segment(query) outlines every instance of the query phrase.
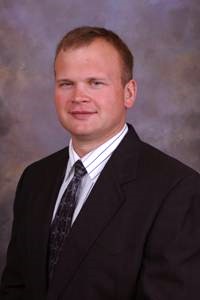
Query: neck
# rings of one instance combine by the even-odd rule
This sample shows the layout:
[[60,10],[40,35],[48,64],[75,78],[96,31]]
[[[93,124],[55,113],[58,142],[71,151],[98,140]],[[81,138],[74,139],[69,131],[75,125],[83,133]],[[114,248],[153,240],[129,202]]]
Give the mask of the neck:
[[94,140],[96,141],[90,140],[92,141],[79,140],[72,138],[72,144],[75,151],[79,156],[80,158],[84,156],[90,152],[94,150],[103,144],[112,137],[112,136],[100,141]]
[[94,143],[88,143],[90,144],[86,143],[82,142],[83,143],[77,143],[72,140],[73,147],[75,151],[78,155],[80,158],[84,156],[88,153],[97,148],[103,143],[98,144]]
[[95,139],[90,139],[79,138],[72,136],[72,144],[75,151],[79,156],[80,158],[92,151],[94,150],[103,144],[114,136],[121,131],[124,125],[117,131],[112,133],[113,134],[108,135],[103,138],[99,140]]

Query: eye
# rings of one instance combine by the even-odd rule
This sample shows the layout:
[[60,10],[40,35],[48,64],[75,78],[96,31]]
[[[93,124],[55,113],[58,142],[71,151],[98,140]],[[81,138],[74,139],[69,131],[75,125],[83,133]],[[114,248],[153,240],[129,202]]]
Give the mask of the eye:
[[58,86],[61,87],[67,88],[73,86],[73,82],[69,81],[60,81],[59,83],[58,81]]
[[92,79],[90,82],[90,85],[94,87],[100,87],[105,84],[104,81],[96,79]]

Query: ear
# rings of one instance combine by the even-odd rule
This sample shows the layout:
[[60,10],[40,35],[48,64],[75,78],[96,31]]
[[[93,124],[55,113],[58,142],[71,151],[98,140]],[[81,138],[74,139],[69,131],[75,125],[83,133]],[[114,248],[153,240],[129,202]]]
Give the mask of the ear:
[[137,86],[136,81],[132,79],[133,80],[131,80],[125,85],[124,92],[124,106],[127,108],[131,108],[133,105],[135,101],[136,97],[137,90]]

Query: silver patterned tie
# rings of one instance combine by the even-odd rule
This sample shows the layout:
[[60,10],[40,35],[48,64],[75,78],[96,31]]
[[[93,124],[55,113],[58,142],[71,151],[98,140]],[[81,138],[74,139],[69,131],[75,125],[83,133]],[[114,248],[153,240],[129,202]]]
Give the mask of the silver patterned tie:
[[74,165],[75,170],[74,175],[72,179],[68,185],[62,197],[56,214],[51,227],[49,241],[49,249],[48,266],[49,280],[53,278],[54,269],[59,259],[63,244],[65,239],[68,235],[70,231],[71,227],[72,219],[73,215],[76,205],[76,194],[82,178],[87,172],[85,168],[79,159]]

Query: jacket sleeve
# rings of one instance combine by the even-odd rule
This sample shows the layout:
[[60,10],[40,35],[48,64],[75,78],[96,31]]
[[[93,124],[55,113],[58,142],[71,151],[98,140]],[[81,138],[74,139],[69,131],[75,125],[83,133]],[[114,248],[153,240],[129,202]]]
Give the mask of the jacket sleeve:
[[14,216],[12,228],[11,239],[8,248],[6,265],[2,277],[0,288],[0,300],[23,300],[23,294],[26,285],[25,280],[25,268],[23,258],[24,247],[23,242],[24,233],[25,227],[24,229],[21,223],[21,217],[23,213],[23,202],[22,189],[24,177],[24,172],[19,181],[17,188],[16,195],[14,203]]
[[138,286],[137,300],[157,300],[177,300],[200,299],[200,177],[197,173],[178,182],[168,193],[165,198],[148,236],[148,238],[145,249],[144,258],[139,281]]

